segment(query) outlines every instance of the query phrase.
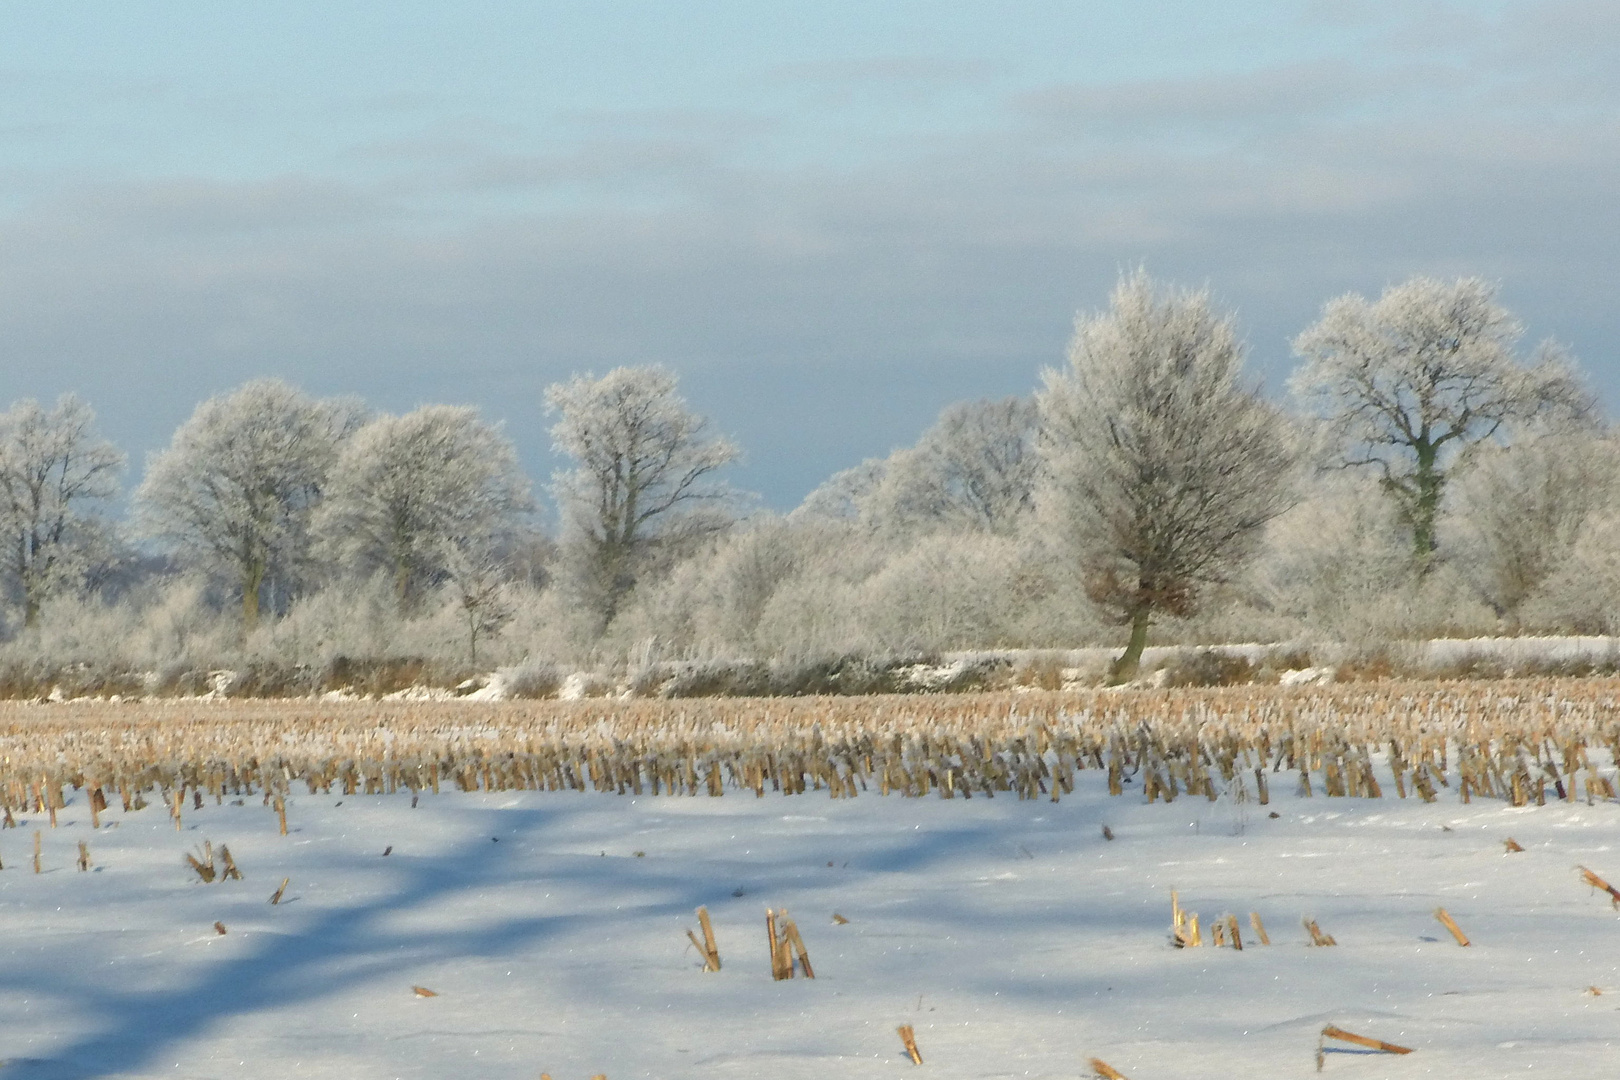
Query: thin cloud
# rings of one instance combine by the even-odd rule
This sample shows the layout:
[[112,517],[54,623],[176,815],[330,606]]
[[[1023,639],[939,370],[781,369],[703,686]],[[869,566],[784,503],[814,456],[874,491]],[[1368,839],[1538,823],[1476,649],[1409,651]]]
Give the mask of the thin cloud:
[[1342,62],[1280,66],[1249,72],[1123,83],[1054,85],[1016,96],[1011,103],[1015,111],[1054,127],[1070,131],[1124,132],[1138,137],[1150,131],[1171,129],[1184,133],[1321,120],[1350,113],[1375,101],[1386,101],[1399,90],[1413,85],[1410,71],[1403,76],[1364,70]]
[[880,56],[809,60],[777,65],[766,71],[767,78],[787,82],[827,85],[911,83],[955,85],[982,84],[1008,72],[1005,65],[981,59],[916,56]]

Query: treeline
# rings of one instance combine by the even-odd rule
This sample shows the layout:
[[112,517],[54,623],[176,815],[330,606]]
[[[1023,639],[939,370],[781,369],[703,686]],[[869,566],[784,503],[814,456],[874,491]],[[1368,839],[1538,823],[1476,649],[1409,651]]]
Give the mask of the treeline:
[[255,671],[267,691],[449,679],[503,665],[544,684],[553,670],[651,668],[664,659],[824,664],[839,657],[925,657],[945,650],[1125,645],[1110,677],[1129,680],[1151,632],[1161,642],[1334,641],[1368,654],[1402,639],[1500,633],[1612,633],[1620,607],[1620,499],[1615,442],[1571,359],[1553,342],[1522,352],[1522,328],[1482,280],[1411,279],[1374,299],[1336,298],[1293,343],[1300,360],[1285,403],[1265,399],[1243,372],[1245,350],[1234,319],[1205,293],[1166,286],[1140,272],[1122,278],[1106,309],[1079,317],[1066,360],[1025,397],[953,404],[916,444],[834,475],[788,515],[759,511],[725,479],[740,450],[689,409],[667,369],[631,366],[550,386],[544,406],[555,449],[569,462],[537,493],[504,432],[467,407],[430,405],[400,416],[375,414],[355,399],[316,399],[278,380],[262,379],[202,403],[135,482],[127,521],[107,513],[127,478],[125,456],[97,435],[91,408],[69,394],[49,408],[24,400],[0,416],[0,527],[3,531],[4,677],[14,694],[65,680],[82,690],[130,685],[200,687],[211,670]]

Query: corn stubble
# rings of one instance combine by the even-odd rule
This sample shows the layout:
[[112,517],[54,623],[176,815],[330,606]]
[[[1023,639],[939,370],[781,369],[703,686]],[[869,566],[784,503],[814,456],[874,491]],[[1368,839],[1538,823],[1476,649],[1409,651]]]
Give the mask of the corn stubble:
[[722,967],[712,923],[707,908],[701,905],[696,910],[703,936],[701,942],[691,929],[686,931],[687,936],[704,960],[704,971],[719,972]]
[[1451,934],[1460,946],[1467,947],[1472,943],[1450,914],[1441,906],[1434,911],[1435,917]]
[[896,1029],[908,1057],[914,1065],[920,1065],[924,1063],[916,1042],[913,1025],[901,1025]]
[[1610,897],[1612,906],[1620,911],[1620,889],[1617,889],[1604,879],[1589,869],[1583,866],[1576,867],[1581,873],[1583,881],[1592,888],[1606,893]]
[[766,923],[771,972],[773,979],[779,981],[793,979],[796,970],[806,979],[814,979],[815,975],[806,947],[795,923],[789,916],[786,909],[777,910],[766,908]]
[[1538,679],[1483,683],[1392,683],[1313,686],[841,698],[435,702],[240,701],[198,709],[182,701],[0,704],[0,806],[56,815],[68,787],[90,790],[92,814],[99,817],[96,792],[117,791],[129,811],[156,791],[180,829],[188,793],[195,814],[203,798],[263,794],[285,836],[287,804],[296,784],[311,794],[437,793],[446,785],[463,791],[586,790],[637,795],[826,794],[839,799],[870,792],[905,796],[1062,798],[1084,769],[1099,770],[1111,793],[1168,802],[1182,796],[1269,803],[1269,775],[1296,772],[1300,796],[1382,798],[1391,786],[1398,798],[1494,798],[1515,805],[1616,799],[1615,761],[1620,749],[1620,679]]
[[[803,795],[1053,799],[1073,793],[1079,772],[1095,769],[1111,795],[1167,804],[1182,796],[1269,804],[1271,776],[1295,773],[1300,798],[1496,799],[1514,806],[1615,800],[1620,744],[1620,679],[1526,679],[1479,683],[1404,683],[876,697],[538,702],[389,702],[249,701],[213,703],[205,711],[183,701],[0,703],[0,823],[15,828],[17,812],[48,816],[54,828],[70,788],[87,792],[91,826],[99,828],[113,792],[126,814],[159,799],[179,831],[185,812],[205,813],[206,803],[260,796],[286,836],[288,803],[295,793],[357,795],[459,791],[586,791],[641,796]],[[1270,945],[1260,913],[1251,911],[1249,943],[1233,913],[1203,924],[1172,895],[1172,935],[1177,947]],[[772,978],[815,977],[803,939],[786,910],[766,909]],[[206,883],[243,877],[227,849],[204,842],[185,862]],[[1328,1026],[1320,1034],[1318,1064],[1328,1039],[1398,1055],[1412,1050]],[[721,967],[708,911],[698,909],[702,935],[687,931],[709,972]],[[1581,880],[1620,907],[1620,890],[1584,866]],[[1337,945],[1311,918],[1302,920],[1312,946]],[[898,1029],[910,1059],[922,1063],[909,1025]],[[1463,946],[1469,941],[1443,908],[1434,913]],[[1095,1076],[1122,1076],[1100,1059],[1089,1060]],[[41,831],[34,830],[33,867],[41,873]],[[279,904],[290,882],[285,877],[269,902]],[[80,869],[90,867],[88,845],[80,842]],[[1525,850],[1509,837],[1505,852]]]
[[1321,1031],[1316,1056],[1316,1067],[1318,1072],[1322,1072],[1325,1064],[1326,1043],[1329,1039],[1345,1042],[1379,1052],[1397,1055],[1406,1055],[1415,1052],[1410,1048],[1350,1032],[1333,1025],[1327,1025]]

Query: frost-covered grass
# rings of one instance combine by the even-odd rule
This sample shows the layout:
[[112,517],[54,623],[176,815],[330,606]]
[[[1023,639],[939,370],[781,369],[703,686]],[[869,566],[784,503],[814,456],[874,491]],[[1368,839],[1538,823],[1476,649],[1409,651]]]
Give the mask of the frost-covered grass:
[[[1169,805],[1106,795],[1104,774],[1088,770],[1063,802],[728,794],[724,799],[525,792],[372,795],[293,795],[286,838],[259,798],[185,810],[179,832],[159,804],[126,815],[115,805],[92,831],[84,793],[73,793],[55,828],[32,812],[0,836],[0,1077],[474,1078],[873,1077],[912,1075],[894,1028],[913,1024],[928,1076],[1081,1077],[1095,1055],[1133,1079],[1314,1076],[1318,1034],[1326,1023],[1415,1048],[1409,1057],[1330,1051],[1324,1074],[1345,1077],[1611,1077],[1620,1041],[1620,923],[1606,898],[1581,883],[1576,864],[1620,880],[1620,805],[1561,803],[1513,809],[1496,800],[1301,799],[1279,781],[1270,806],[1184,797]],[[771,981],[764,938],[764,907],[788,907],[803,932],[818,978]],[[1240,917],[1247,948],[1177,950],[1169,945],[1170,889],[1205,921],[1229,911]],[[181,860],[205,839],[228,844],[247,880],[203,885]],[[724,970],[710,975],[684,936],[700,903],[713,912]],[[1431,914],[1444,905],[1474,941],[1460,949]],[[1299,920],[1308,914],[1340,942],[1312,949]],[[1253,943],[1248,912],[1260,912],[1274,944]],[[43,875],[30,870],[34,830],[42,831]],[[87,841],[95,868],[76,871],[77,841]],[[292,880],[280,905],[266,903],[284,876]]]
[[[163,672],[112,665],[9,662],[0,655],[0,700],[292,698],[495,701],[517,699],[664,698],[957,693],[1011,689],[1078,689],[1102,685],[1121,649],[1094,646],[1068,649],[1005,649],[773,658],[744,657],[604,662],[585,667],[536,657],[491,669],[405,658],[316,666],[293,664],[262,656],[229,658]],[[1138,685],[1161,687],[1357,681],[1395,677],[1496,679],[1542,675],[1583,675],[1620,673],[1620,636],[1548,636],[1394,641],[1373,652],[1359,652],[1342,643],[1304,641],[1152,646],[1144,651]]]

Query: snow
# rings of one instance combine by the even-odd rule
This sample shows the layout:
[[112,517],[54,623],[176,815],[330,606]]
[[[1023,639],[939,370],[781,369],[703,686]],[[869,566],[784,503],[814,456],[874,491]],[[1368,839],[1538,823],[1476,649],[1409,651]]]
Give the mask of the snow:
[[1508,663],[1537,665],[1583,663],[1612,666],[1620,659],[1620,638],[1609,636],[1559,636],[1553,637],[1476,638],[1472,639],[1437,639],[1422,643],[1421,665],[1433,671],[1464,663],[1487,660]]
[[1335,675],[1334,669],[1330,667],[1308,667],[1283,672],[1279,679],[1280,685],[1289,686],[1326,684],[1334,681]]
[[[1271,807],[1182,797],[1168,806],[1106,796],[1103,773],[1087,771],[1064,801],[807,796],[641,797],[530,792],[376,796],[293,796],[286,838],[260,799],[185,811],[179,832],[159,804],[125,815],[114,807],[93,832],[84,794],[76,793],[55,830],[33,813],[0,835],[0,1077],[475,1078],[862,1078],[912,1075],[895,1027],[911,1023],[925,1062],[918,1077],[1083,1077],[1094,1055],[1133,1079],[1315,1076],[1318,1034],[1326,1023],[1416,1049],[1405,1058],[1330,1046],[1323,1075],[1348,1078],[1557,1076],[1566,1080],[1615,1075],[1620,1040],[1620,922],[1607,900],[1580,882],[1577,864],[1620,880],[1620,806],[1562,803],[1515,809],[1493,801],[1300,798],[1278,777]],[[817,978],[772,982],[764,942],[764,908],[788,907],[805,937]],[[1205,923],[1229,910],[1240,918],[1245,950],[1170,947],[1170,889]],[[247,880],[203,885],[181,861],[205,840],[227,844]],[[707,974],[685,935],[700,903],[712,911],[724,970]],[[1444,905],[1474,942],[1459,948],[1432,914]],[[1311,949],[1299,920],[1308,914],[1340,945]],[[1274,944],[1253,942],[1248,912],[1260,912]],[[42,830],[44,874],[30,868],[34,830]],[[77,841],[87,841],[95,869],[76,871]],[[280,906],[265,902],[284,876],[292,879]],[[1508,835],[1528,850],[1505,854]]]

